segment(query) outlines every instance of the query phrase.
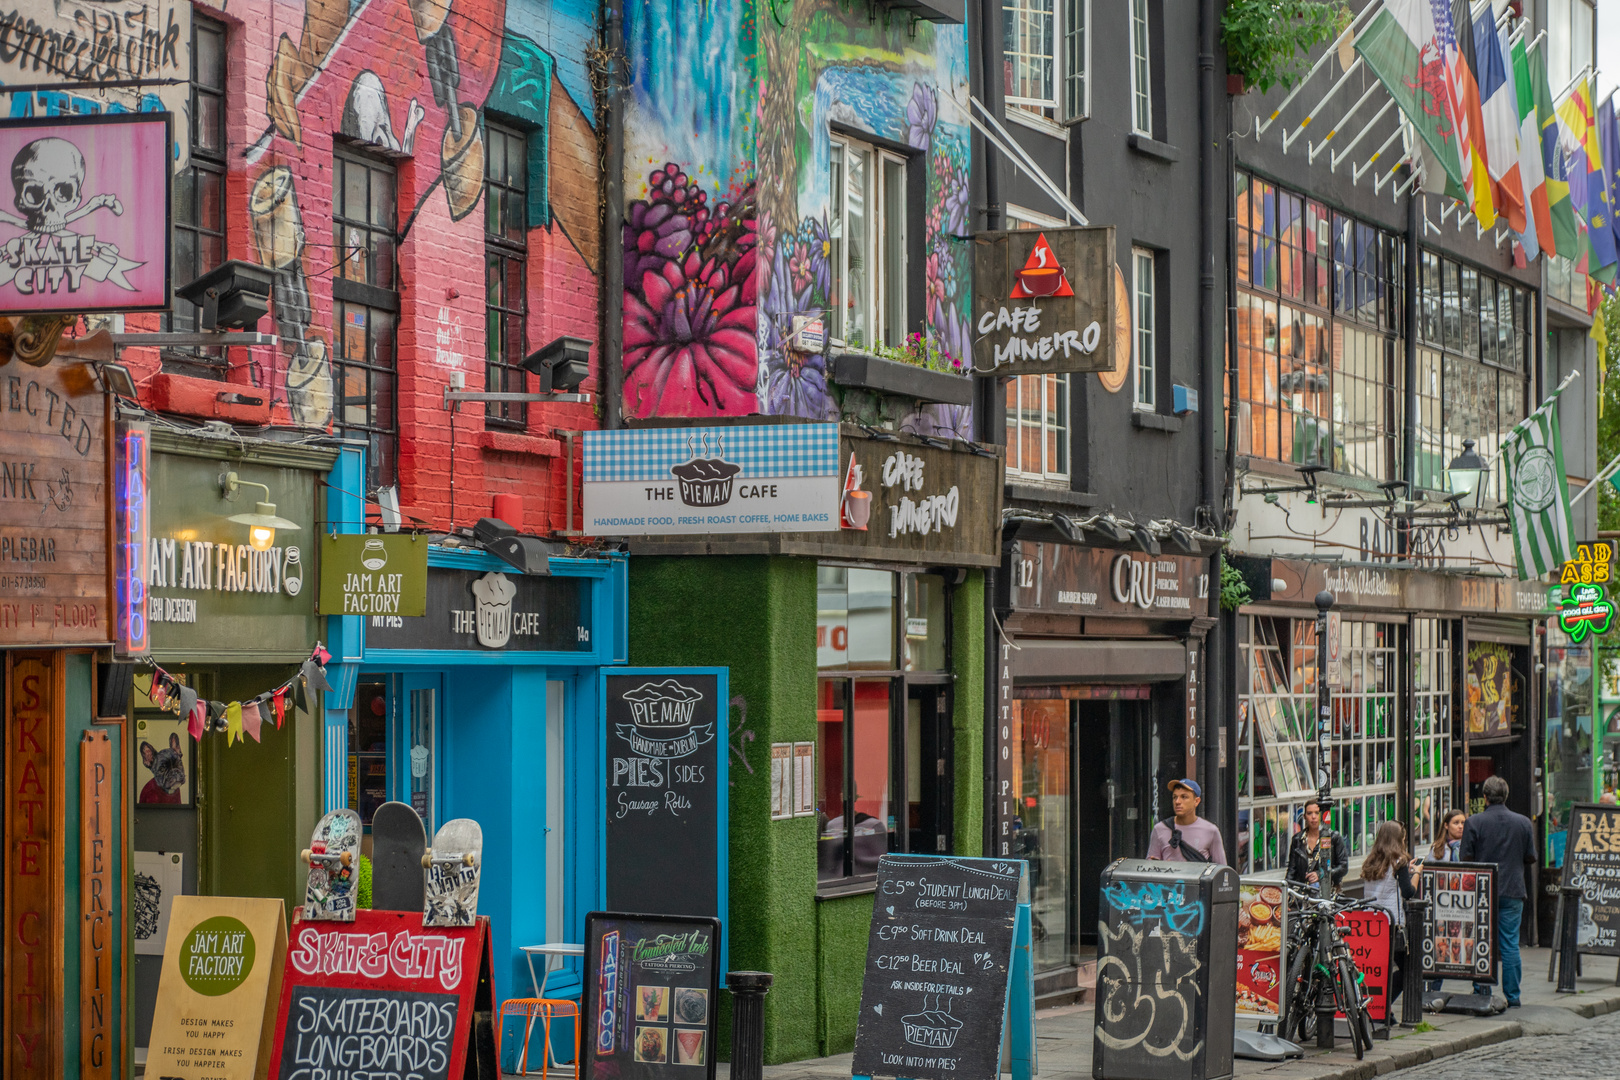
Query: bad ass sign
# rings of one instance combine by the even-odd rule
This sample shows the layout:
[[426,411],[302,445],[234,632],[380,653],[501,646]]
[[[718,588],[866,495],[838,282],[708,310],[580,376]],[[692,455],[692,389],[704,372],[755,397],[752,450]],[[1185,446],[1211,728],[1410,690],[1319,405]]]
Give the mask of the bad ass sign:
[[0,162],[9,168],[12,189],[0,197],[0,314],[43,313],[82,314],[166,309],[169,302],[170,128],[168,114],[146,113],[0,122]]

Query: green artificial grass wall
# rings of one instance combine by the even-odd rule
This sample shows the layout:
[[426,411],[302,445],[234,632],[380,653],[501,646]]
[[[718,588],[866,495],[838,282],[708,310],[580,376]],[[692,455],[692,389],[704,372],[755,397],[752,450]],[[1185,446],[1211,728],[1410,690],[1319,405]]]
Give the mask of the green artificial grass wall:
[[[816,900],[816,817],[770,821],[770,744],[816,738],[816,562],[808,559],[762,556],[634,557],[629,560],[629,660],[634,666],[724,666],[730,669],[729,751],[730,789],[730,904],[726,928],[730,969],[771,971],[775,982],[765,1001],[765,1061],[772,1064],[849,1051],[853,1044],[873,901],[871,895]],[[977,855],[981,852],[983,820],[983,573],[973,570],[955,592],[953,602],[955,845],[958,854]],[[730,1008],[721,1007],[722,1053],[728,1052]]]

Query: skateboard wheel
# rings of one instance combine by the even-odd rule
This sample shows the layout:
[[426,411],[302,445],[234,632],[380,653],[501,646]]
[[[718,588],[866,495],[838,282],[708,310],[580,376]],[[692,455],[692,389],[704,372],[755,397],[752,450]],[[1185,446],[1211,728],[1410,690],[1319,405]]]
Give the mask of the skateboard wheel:
[[474,864],[474,856],[470,853],[466,853],[461,856],[461,861],[465,866],[472,867]]
[[426,848],[422,857],[421,862],[424,869],[431,868],[433,861],[431,848]]
[[308,849],[303,849],[300,854],[300,860],[307,862],[311,862],[312,852]]
[[350,865],[353,858],[353,854],[351,851],[345,850],[341,857],[341,864],[346,867]]

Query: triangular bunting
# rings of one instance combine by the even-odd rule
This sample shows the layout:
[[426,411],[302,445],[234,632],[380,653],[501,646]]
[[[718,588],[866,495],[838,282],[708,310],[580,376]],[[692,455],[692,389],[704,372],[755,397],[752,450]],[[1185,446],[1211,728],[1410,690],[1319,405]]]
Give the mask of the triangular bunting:
[[260,711],[259,700],[253,699],[240,705],[240,720],[243,731],[256,742],[261,742],[262,715]]
[[224,714],[227,734],[227,745],[233,745],[243,739],[243,706],[238,702],[233,702],[226,706]]

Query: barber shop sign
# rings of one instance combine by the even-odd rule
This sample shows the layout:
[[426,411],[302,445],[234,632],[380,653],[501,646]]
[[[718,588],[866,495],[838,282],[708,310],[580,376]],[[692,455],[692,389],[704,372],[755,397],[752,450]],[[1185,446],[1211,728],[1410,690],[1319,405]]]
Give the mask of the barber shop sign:
[[0,195],[0,314],[35,313],[82,314],[166,309],[169,299],[170,122],[166,112],[0,121],[0,162],[9,163],[11,186],[8,210]]

